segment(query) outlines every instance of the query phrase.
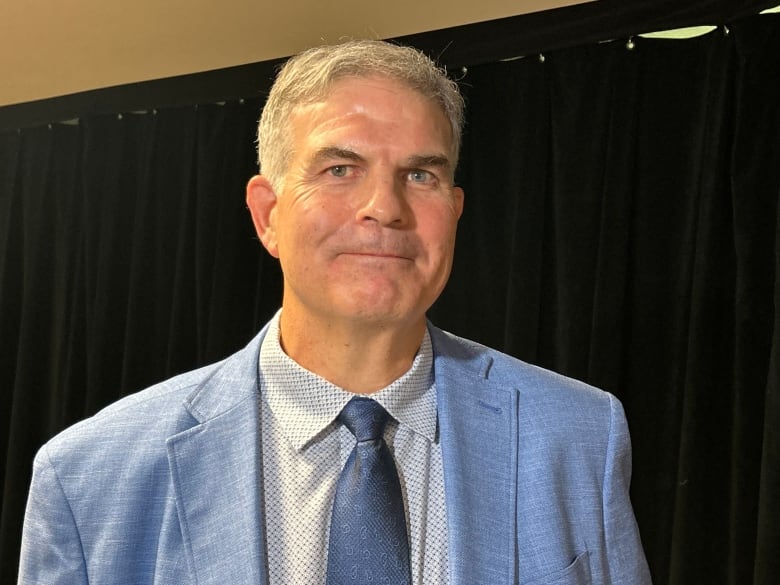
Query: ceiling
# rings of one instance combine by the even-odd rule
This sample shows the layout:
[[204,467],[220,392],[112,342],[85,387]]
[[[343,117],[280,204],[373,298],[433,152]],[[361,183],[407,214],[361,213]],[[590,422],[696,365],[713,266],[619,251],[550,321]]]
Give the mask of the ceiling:
[[315,44],[336,42],[343,38],[389,38],[582,3],[586,0],[394,0],[390,2],[369,2],[365,0],[283,0],[276,2],[244,0],[137,0],[131,3],[114,0],[29,0],[18,2],[7,0],[0,4],[0,106],[65,95],[95,89],[258,62],[289,55]]

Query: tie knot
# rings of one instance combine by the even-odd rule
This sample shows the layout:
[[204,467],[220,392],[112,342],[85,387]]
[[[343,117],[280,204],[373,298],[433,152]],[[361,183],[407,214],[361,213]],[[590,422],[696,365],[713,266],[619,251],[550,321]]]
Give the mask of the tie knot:
[[345,406],[338,417],[339,421],[346,426],[359,442],[374,440],[382,438],[385,426],[390,417],[386,410],[377,402],[368,398],[358,397],[350,400]]

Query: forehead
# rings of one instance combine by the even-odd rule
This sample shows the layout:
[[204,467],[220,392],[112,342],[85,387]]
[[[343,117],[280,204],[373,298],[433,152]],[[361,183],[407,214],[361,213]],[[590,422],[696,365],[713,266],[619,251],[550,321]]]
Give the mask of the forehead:
[[443,105],[418,88],[414,87],[413,83],[394,76],[374,73],[354,73],[338,75],[319,88],[321,89],[310,94],[308,99],[304,99],[297,107],[304,107],[309,104],[328,101],[333,95],[350,88],[360,88],[366,86],[382,86],[395,89],[397,91],[414,95],[418,99],[425,101],[446,115]]
[[318,98],[301,104],[292,109],[290,119],[292,133],[298,140],[308,140],[319,133],[327,134],[360,126],[378,131],[404,128],[425,135],[430,139],[442,141],[448,151],[452,144],[452,130],[445,112],[439,103],[401,81],[391,77],[375,76],[352,76],[340,78],[332,82],[325,93]]

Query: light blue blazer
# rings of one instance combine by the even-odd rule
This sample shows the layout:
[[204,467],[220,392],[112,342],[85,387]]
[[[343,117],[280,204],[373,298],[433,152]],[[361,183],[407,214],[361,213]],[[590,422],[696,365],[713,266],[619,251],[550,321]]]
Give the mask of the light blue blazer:
[[[37,453],[25,521],[19,582],[24,584],[169,585],[216,585],[267,584],[266,541],[274,536],[265,532],[258,408],[264,381],[258,375],[258,353],[265,328],[247,347],[222,362],[174,378],[122,400],[55,437]],[[646,585],[650,579],[629,498],[630,442],[622,405],[611,395],[430,327],[434,350],[440,438],[443,454],[449,541],[450,580],[453,585],[582,585],[587,584]]]

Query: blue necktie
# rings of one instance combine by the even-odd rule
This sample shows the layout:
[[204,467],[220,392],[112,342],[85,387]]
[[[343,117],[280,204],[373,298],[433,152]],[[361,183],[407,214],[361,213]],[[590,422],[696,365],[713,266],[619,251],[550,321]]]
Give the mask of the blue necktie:
[[406,585],[411,583],[407,529],[400,483],[393,457],[383,438],[384,428],[390,416],[380,404],[370,398],[358,397],[352,399],[344,408],[338,418],[358,440],[350,455],[338,480],[331,521],[328,556],[327,585],[373,584]]

